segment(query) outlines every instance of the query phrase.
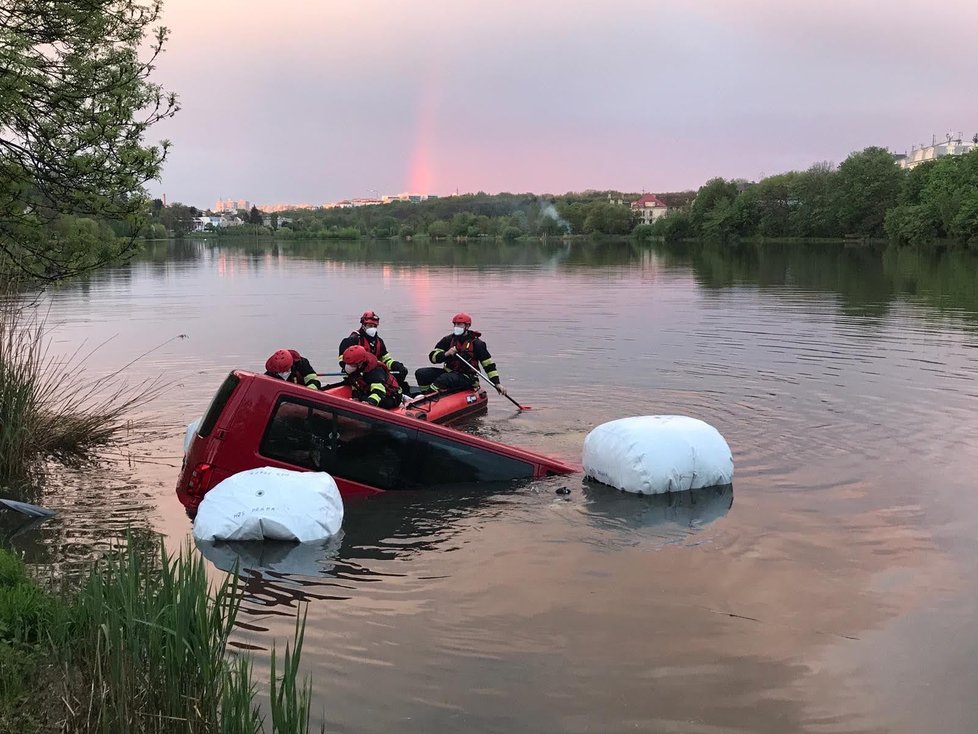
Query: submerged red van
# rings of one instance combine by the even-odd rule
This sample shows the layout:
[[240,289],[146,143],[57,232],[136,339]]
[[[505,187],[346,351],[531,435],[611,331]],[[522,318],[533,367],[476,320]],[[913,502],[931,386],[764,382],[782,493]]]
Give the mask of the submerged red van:
[[204,494],[219,482],[237,472],[264,466],[331,473],[344,497],[402,489],[436,488],[443,485],[489,481],[514,481],[575,472],[578,468],[535,453],[503,445],[426,421],[262,375],[235,370],[224,381],[189,442],[177,487],[178,498],[192,518]]

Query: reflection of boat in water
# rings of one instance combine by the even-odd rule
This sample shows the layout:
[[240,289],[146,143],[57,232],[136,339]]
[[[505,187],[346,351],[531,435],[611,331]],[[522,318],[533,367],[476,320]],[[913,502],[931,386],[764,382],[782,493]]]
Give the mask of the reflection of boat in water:
[[623,528],[639,528],[669,526],[695,531],[726,515],[733,503],[733,491],[732,484],[654,495],[641,495],[624,492],[586,479],[583,484],[583,492],[586,503],[584,509],[592,517],[602,523]]

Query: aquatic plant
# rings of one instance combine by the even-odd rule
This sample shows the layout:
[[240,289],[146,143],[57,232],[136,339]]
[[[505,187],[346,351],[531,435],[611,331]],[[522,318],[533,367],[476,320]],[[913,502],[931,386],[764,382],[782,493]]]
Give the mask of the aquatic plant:
[[15,291],[0,292],[0,480],[5,481],[22,477],[47,459],[69,461],[90,456],[94,450],[113,442],[140,440],[153,431],[150,421],[136,418],[135,413],[164,389],[167,385],[159,379],[129,385],[123,371],[133,363],[120,366],[113,374],[96,377],[86,375],[85,363],[91,352],[57,356],[50,352],[50,328],[43,311]]
[[303,732],[308,728],[311,693],[309,678],[300,681],[299,666],[306,617],[297,618],[293,646],[286,646],[283,674],[277,676],[279,659],[274,647],[270,657],[271,675],[266,715],[258,701],[264,694],[254,681],[251,657],[230,652],[228,645],[241,604],[236,574],[232,573],[216,586],[208,583],[203,559],[186,546],[177,556],[168,555],[161,541],[153,548],[129,536],[125,547],[107,555],[78,587],[55,594],[29,581],[18,559],[0,550],[0,705],[0,731],[60,730],[78,732],[131,732],[139,734],[214,731],[226,734],[264,733],[267,717],[271,719],[271,732]]

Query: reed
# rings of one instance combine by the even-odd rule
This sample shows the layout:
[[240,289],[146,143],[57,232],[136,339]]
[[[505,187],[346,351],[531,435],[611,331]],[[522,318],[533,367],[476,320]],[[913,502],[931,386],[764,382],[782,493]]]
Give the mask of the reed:
[[[300,683],[298,674],[305,618],[297,619],[292,647],[286,646],[283,676],[275,677],[280,662],[272,649],[269,718],[257,702],[263,690],[254,682],[251,658],[231,652],[227,647],[241,603],[236,574],[230,574],[221,584],[208,584],[204,560],[187,546],[177,556],[169,556],[162,546],[142,547],[129,536],[127,546],[107,556],[63,602],[24,580],[0,550],[0,662],[15,662],[19,677],[0,676],[1,732],[6,720],[19,722],[19,731],[30,730],[24,721],[51,723],[52,708],[57,710],[58,730],[93,733],[127,731],[135,734],[182,733],[214,731],[224,734],[259,734],[270,717],[272,733],[303,732],[308,728],[311,691],[309,680]],[[3,589],[16,587],[20,596],[5,605]],[[59,705],[38,708],[44,699]],[[34,641],[34,646],[25,650],[23,641]],[[5,577],[18,579],[3,587]],[[39,682],[36,670],[47,671]]]
[[85,375],[85,361],[91,354],[78,351],[67,356],[55,356],[50,351],[50,328],[45,314],[13,290],[0,291],[0,482],[24,477],[42,461],[52,458],[63,461],[86,458],[95,450],[112,442],[136,440],[151,430],[148,421],[133,420],[134,413],[162,392],[167,384],[157,379],[130,385],[124,377],[129,362],[108,376],[92,377]]

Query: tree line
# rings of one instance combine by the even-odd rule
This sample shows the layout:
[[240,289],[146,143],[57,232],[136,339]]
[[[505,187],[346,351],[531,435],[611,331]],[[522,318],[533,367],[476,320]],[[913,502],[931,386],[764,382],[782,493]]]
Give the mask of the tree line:
[[943,239],[978,245],[978,148],[959,156],[947,156],[919,164],[911,169],[900,168],[891,152],[877,146],[850,155],[838,168],[822,162],[802,172],[790,172],[767,177],[754,184],[715,177],[702,186],[689,206],[678,209],[651,225],[637,228],[636,234],[643,237],[661,237],[671,242],[693,238],[724,241],[735,238],[886,238],[900,244],[926,245]]
[[[393,238],[468,239],[487,237],[505,240],[515,240],[526,237],[557,237],[567,235],[604,235],[629,236],[635,229],[637,217],[629,205],[641,194],[610,191],[584,191],[559,195],[515,194],[511,193],[489,194],[484,192],[446,197],[432,197],[420,203],[401,202],[346,208],[301,209],[281,213],[280,224],[267,224],[267,231],[284,237],[323,239]],[[696,192],[688,191],[658,195],[678,207],[688,206]],[[226,228],[218,233],[227,237],[251,232],[239,228]]]

